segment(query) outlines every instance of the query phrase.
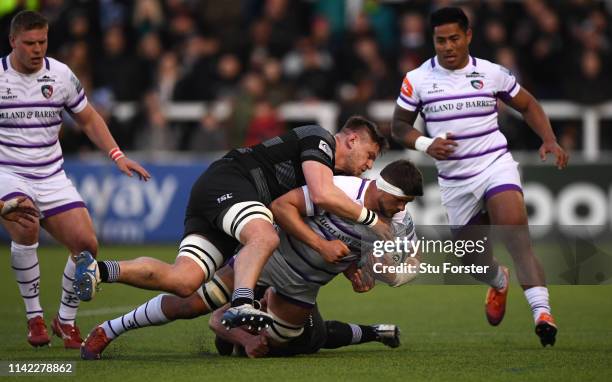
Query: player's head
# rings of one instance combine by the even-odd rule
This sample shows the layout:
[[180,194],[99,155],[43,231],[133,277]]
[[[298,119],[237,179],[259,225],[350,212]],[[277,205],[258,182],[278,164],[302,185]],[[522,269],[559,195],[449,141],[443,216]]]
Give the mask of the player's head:
[[374,161],[388,145],[386,138],[382,135],[376,124],[361,116],[352,116],[347,121],[336,136],[337,145],[336,152],[336,168],[346,174],[356,176],[360,175],[364,172],[372,167]]
[[431,14],[430,19],[430,24],[433,36],[434,46],[439,63],[445,68],[452,70],[463,68],[469,62],[469,47],[472,37],[472,32],[469,26],[468,18],[461,8],[453,7],[446,7],[438,10]]
[[421,173],[417,167],[409,160],[402,159],[392,162],[383,168],[378,179],[376,180],[377,194],[377,211],[384,216],[389,218],[399,212],[404,210],[407,203],[411,202],[418,196],[423,196],[423,178]]
[[48,20],[44,16],[39,13],[31,11],[21,11],[15,15],[11,21],[9,37],[10,43],[13,50],[14,60],[10,62],[15,64],[15,69],[20,72],[29,73],[33,73],[41,69],[47,49]]

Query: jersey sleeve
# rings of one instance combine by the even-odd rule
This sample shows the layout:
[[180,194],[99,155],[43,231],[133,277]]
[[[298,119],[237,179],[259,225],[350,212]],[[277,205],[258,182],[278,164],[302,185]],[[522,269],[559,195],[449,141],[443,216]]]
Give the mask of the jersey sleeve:
[[407,73],[402,82],[402,83],[399,95],[396,101],[397,105],[409,111],[416,111],[420,106],[420,99],[417,92],[415,87],[416,81],[416,77],[415,70]]
[[496,82],[497,96],[503,100],[506,101],[514,97],[519,93],[520,87],[514,74],[508,69],[500,65],[497,65],[498,72],[496,78]]
[[[334,176],[333,181],[336,186],[346,194],[349,198],[356,199],[359,192],[362,181],[362,179],[360,178],[349,176]],[[309,191],[306,184],[302,189],[304,196],[305,203],[307,216],[314,216],[323,214],[325,211],[315,205],[310,198]],[[357,203],[361,203],[357,200],[356,201]]]
[[68,78],[67,86],[66,87],[67,91],[65,103],[66,107],[73,113],[78,113],[82,111],[87,105],[88,101],[83,88],[80,82],[74,73],[68,68],[66,68],[67,72],[66,74]]
[[310,161],[310,160],[318,162],[328,167],[333,171],[335,166],[335,140],[332,134],[318,125],[309,125],[296,128],[294,131],[297,135],[299,140],[300,158],[301,162]]

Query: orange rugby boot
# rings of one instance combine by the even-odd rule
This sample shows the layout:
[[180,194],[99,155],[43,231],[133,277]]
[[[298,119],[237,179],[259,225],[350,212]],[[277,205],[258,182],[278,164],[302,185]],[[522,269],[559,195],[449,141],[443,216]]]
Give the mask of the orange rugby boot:
[[53,320],[51,327],[54,334],[63,340],[65,349],[79,349],[83,341],[80,334],[79,328],[75,325],[66,324],[62,324],[57,316]]
[[503,289],[499,290],[490,286],[486,296],[485,307],[485,311],[488,322],[493,326],[499,325],[503,319],[505,314],[506,303],[509,287],[509,276],[508,267],[500,266],[507,284]]
[[27,339],[28,343],[34,347],[39,347],[47,345],[50,343],[50,338],[44,321],[42,316],[36,316],[28,320],[28,330]]

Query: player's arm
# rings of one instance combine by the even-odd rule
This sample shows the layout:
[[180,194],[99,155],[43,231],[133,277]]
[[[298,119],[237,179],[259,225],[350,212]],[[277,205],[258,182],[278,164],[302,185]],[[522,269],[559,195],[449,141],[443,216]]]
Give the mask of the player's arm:
[[414,123],[418,115],[417,111],[413,111],[407,110],[396,104],[395,107],[391,124],[392,134],[393,138],[402,144],[407,148],[424,152],[436,159],[441,160],[445,159],[453,153],[457,144],[448,134],[446,138],[441,137],[431,138],[426,137],[418,130],[414,127]]
[[209,327],[218,337],[226,341],[234,344],[243,346],[248,357],[251,358],[255,358],[264,357],[269,351],[267,339],[264,333],[257,335],[249,333],[241,328],[234,328],[228,331],[221,323],[223,314],[229,306],[229,304],[214,311],[209,321]]
[[31,200],[24,196],[20,196],[15,198],[4,201],[0,200],[0,217],[5,220],[14,222],[25,228],[30,228],[32,224],[35,224],[40,216],[38,209],[34,205]]
[[307,211],[303,188],[297,188],[279,197],[272,202],[270,208],[274,216],[276,222],[285,232],[301,241],[316,251],[327,261],[331,263],[337,262],[349,253],[348,247],[341,240],[334,240],[330,241],[326,240],[312,230],[304,221],[302,217],[307,215]]
[[[105,121],[103,119],[92,106],[88,104],[82,111],[72,114],[90,140],[99,148],[106,153],[109,153],[114,160],[119,169],[128,176],[133,177],[132,171],[136,172],[142,180],[148,180],[150,175],[140,164],[128,158],[119,150],[116,142],[112,136]],[[114,153],[110,152],[115,149]]]
[[333,173],[330,168],[316,161],[307,160],[302,163],[302,167],[306,182],[309,190],[310,198],[314,204],[330,213],[340,217],[352,220],[358,223],[370,226],[380,236],[386,238],[389,236],[389,226],[383,219],[379,219],[375,213],[358,204],[352,200],[339,188],[333,183]]
[[543,143],[539,149],[539,153],[542,161],[545,161],[548,153],[555,155],[556,161],[556,166],[560,169],[565,168],[570,157],[558,143],[555,135],[553,131],[549,120],[542,107],[535,98],[526,90],[521,88],[515,97],[509,99],[507,102],[510,106],[522,114],[525,121],[536,134],[542,139]]

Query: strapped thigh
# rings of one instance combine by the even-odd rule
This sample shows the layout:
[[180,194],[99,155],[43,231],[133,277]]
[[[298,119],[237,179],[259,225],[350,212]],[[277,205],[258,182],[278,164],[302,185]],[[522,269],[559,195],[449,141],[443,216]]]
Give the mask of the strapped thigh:
[[209,281],[218,269],[222,266],[224,261],[222,253],[217,248],[214,244],[204,237],[197,234],[188,234],[182,241],[179,248],[179,252],[177,257],[188,257],[198,264],[205,273],[205,282]]
[[225,233],[239,240],[241,231],[248,222],[254,219],[263,219],[273,224],[273,217],[272,213],[263,203],[255,201],[248,201],[244,202],[239,202],[233,205],[224,212],[220,220],[221,222],[221,227]]

